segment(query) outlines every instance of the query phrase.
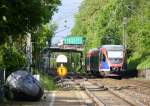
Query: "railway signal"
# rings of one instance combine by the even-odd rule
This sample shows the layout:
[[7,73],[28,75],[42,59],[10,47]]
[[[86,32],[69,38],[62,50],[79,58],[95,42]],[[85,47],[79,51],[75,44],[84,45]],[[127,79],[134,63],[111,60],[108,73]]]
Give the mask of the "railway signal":
[[61,77],[65,77],[67,75],[67,71],[68,72],[66,67],[65,66],[64,67],[62,63],[61,66],[57,68],[57,74]]

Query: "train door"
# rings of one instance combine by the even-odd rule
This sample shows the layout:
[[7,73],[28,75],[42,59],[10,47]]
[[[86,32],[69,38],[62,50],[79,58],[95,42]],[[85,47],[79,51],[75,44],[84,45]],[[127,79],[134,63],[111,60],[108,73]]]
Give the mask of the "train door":
[[110,72],[110,70],[106,57],[102,52],[100,55],[100,62],[99,71],[101,76],[104,77],[109,70]]

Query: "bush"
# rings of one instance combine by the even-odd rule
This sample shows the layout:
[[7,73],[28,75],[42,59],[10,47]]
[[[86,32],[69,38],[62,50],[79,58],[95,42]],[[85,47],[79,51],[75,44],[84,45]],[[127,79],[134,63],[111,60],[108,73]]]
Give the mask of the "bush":
[[143,51],[139,51],[141,52],[136,51],[128,60],[128,70],[142,70],[150,68],[150,53],[149,52],[145,52],[145,50]]
[[26,59],[24,55],[18,52],[17,51],[15,48],[9,48],[11,49],[5,48],[4,47],[3,61],[3,63],[7,72],[7,74],[13,73],[12,72],[17,70],[23,67],[25,67],[26,63]]

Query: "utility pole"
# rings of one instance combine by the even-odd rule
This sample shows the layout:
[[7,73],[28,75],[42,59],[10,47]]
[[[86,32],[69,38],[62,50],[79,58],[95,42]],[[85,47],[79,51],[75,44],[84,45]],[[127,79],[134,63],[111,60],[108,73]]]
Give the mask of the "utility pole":
[[127,32],[127,21],[128,21],[127,17],[124,17],[123,20],[123,44],[125,48],[126,51],[127,47],[127,35],[128,37]]
[[48,56],[47,54],[48,58],[47,65],[47,70],[45,71],[49,72],[51,67],[51,62],[50,64],[51,57],[51,53],[50,49],[51,43],[49,39],[46,41],[46,44],[48,48]]
[[50,41],[48,45],[49,51],[48,55],[49,59],[48,64],[49,62],[48,66],[49,64],[48,68],[49,66],[49,72],[51,69],[51,56],[50,45]]
[[27,55],[27,59],[28,65],[27,63],[28,67],[27,65],[27,70],[32,73],[31,65],[32,63],[32,48],[31,35],[30,33],[27,33],[27,44],[26,49]]

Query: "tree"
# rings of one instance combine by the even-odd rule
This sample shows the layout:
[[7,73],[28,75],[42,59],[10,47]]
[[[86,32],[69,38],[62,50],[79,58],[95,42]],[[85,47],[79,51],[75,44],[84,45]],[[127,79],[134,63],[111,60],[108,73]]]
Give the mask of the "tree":
[[[15,38],[19,36],[23,36],[26,35],[27,31],[29,33],[32,33],[37,30],[37,28],[43,24],[47,23],[51,18],[53,14],[54,11],[56,11],[56,6],[60,4],[60,0],[1,0],[0,3],[0,42],[3,42],[3,44],[5,39],[6,41],[7,36],[13,36],[13,38]],[[50,4],[52,5],[47,5]]]
[[4,65],[7,72],[7,75],[14,71],[15,71],[21,68],[24,68],[26,64],[26,60],[25,55],[24,57],[21,53],[17,52],[17,49],[15,48],[11,48],[7,49],[9,48],[4,48],[3,61],[3,65]]
[[34,57],[33,62],[34,65],[37,69],[37,66],[39,66],[41,59],[41,53],[43,53],[44,48],[46,48],[49,46],[45,43],[48,43],[50,47],[51,41],[51,39],[54,34],[55,30],[56,32],[57,26],[55,23],[51,23],[47,24],[49,23],[46,24],[41,26],[37,32],[38,33],[35,33],[32,37],[33,47],[32,51],[33,49],[33,59]]
[[[47,37],[48,34],[51,36],[53,35],[46,29],[47,27],[43,28],[45,27],[42,26],[50,21],[53,14],[57,9],[57,6],[60,5],[60,0],[0,0],[0,64],[2,67],[3,68],[5,67],[7,71],[9,71],[11,72],[22,67],[26,65],[25,52],[25,47],[26,43],[27,33],[31,33],[33,39],[35,32],[36,34],[39,30],[40,29],[42,34],[44,32],[43,36]],[[10,37],[11,36],[13,43],[10,44],[9,36]],[[40,44],[41,42],[44,43],[41,38],[40,40]],[[38,39],[39,39],[41,35],[39,33],[38,37],[39,35]]]
[[[146,62],[150,60],[150,44],[149,46],[150,40],[150,30],[149,32],[150,24],[150,11],[149,13],[150,7],[150,1],[148,0],[96,0],[84,0],[80,7],[79,12],[75,17],[75,24],[72,30],[72,35],[84,35],[85,38],[86,36],[86,44],[85,53],[91,48],[99,47],[100,45],[107,44],[123,44],[123,18],[127,16],[128,22],[128,23],[125,29],[128,34],[127,40],[127,53],[131,53],[127,56],[130,56],[131,60],[129,63],[135,62],[138,61],[137,65],[144,61],[146,61],[144,64],[146,63],[150,65]],[[133,66],[131,63],[131,67]],[[145,58],[148,57],[149,55],[149,58]],[[143,64],[141,65],[144,66]]]

